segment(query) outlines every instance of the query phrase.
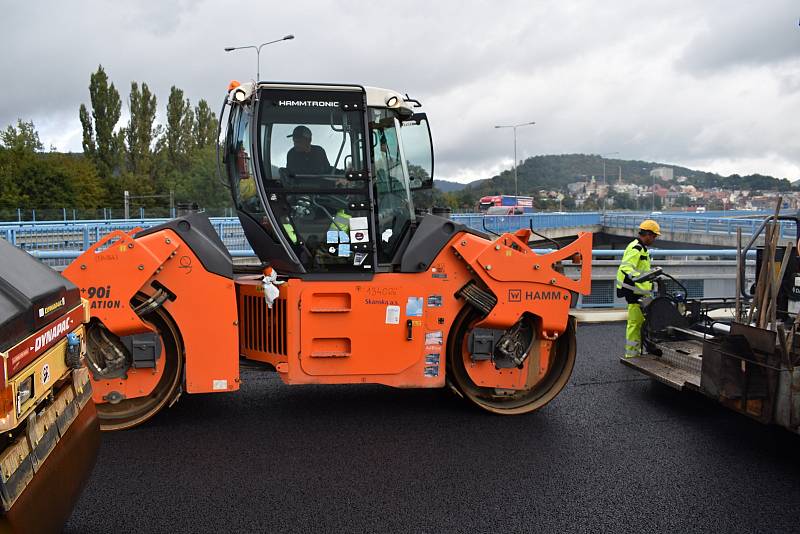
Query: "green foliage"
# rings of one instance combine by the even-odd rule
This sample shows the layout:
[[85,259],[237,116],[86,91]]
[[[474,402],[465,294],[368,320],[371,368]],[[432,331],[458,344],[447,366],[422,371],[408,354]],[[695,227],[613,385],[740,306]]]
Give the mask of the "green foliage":
[[203,149],[210,146],[214,146],[216,136],[218,128],[218,122],[216,117],[206,101],[207,100],[201,99],[195,109],[195,119],[194,124],[195,128],[194,137],[197,149]]
[[42,151],[43,147],[33,122],[24,122],[19,118],[16,127],[9,125],[5,131],[0,132],[0,143],[3,148],[19,153],[33,153]]
[[97,71],[91,75],[89,89],[92,110],[91,118],[85,104],[80,105],[79,116],[83,129],[83,145],[85,155],[93,161],[101,178],[108,179],[118,170],[123,146],[123,133],[114,131],[121,115],[121,102],[119,94],[113,83],[109,84],[107,75],[101,64]]
[[142,83],[141,90],[136,82],[132,82],[129,99],[130,117],[125,133],[126,143],[126,152],[128,168],[134,174],[148,177],[152,180],[151,173],[153,169],[153,149],[154,139],[159,135],[159,130],[155,125],[157,106],[156,96],[151,93],[146,83]]
[[7,211],[20,207],[40,209],[58,206],[67,206],[84,209],[93,209],[104,204],[106,192],[98,176],[94,165],[79,155],[42,152],[43,147],[33,123],[19,120],[17,127],[10,126],[0,134],[0,210],[6,215]]
[[189,163],[189,158],[191,151],[195,144],[194,136],[194,117],[189,100],[184,98],[184,91],[172,85],[167,106],[167,119],[164,147],[166,151],[167,163],[168,168],[172,170],[186,170]]
[[616,193],[611,197],[613,200],[613,209],[632,210],[637,209],[636,200],[629,195],[625,193]]

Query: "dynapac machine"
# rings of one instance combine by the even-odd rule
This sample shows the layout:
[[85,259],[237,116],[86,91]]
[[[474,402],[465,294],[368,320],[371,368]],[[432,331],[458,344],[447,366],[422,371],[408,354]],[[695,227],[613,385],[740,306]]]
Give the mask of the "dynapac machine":
[[92,391],[88,371],[83,364],[86,348],[85,322],[89,321],[89,303],[81,298],[78,289],[67,280],[23,251],[0,238],[0,362],[3,367],[0,377],[0,474],[0,532],[40,533],[60,532],[91,473],[100,444],[100,429],[96,410],[91,398]]

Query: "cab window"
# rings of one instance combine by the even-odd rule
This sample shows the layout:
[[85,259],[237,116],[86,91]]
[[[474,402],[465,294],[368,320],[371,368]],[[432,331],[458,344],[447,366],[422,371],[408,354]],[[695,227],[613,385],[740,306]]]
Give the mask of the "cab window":
[[377,204],[378,258],[380,263],[390,262],[403,235],[409,229],[413,212],[409,187],[407,162],[403,156],[402,140],[398,138],[399,122],[391,111],[372,109],[371,114],[370,129],[374,162],[374,180]]
[[365,153],[366,148],[362,92],[293,91],[266,89],[261,91],[258,128],[261,171],[266,198],[279,227],[308,272],[333,272],[370,270],[374,268],[374,230],[370,222],[370,195]]

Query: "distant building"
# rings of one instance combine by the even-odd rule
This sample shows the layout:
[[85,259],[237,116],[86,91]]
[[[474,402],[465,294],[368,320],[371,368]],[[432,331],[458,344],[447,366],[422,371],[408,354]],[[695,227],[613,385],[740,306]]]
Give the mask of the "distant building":
[[672,181],[674,176],[673,168],[668,167],[660,167],[654,169],[650,171],[650,178],[658,178],[662,180],[668,181]]
[[566,185],[569,192],[574,195],[585,191],[586,186],[588,182],[573,182]]

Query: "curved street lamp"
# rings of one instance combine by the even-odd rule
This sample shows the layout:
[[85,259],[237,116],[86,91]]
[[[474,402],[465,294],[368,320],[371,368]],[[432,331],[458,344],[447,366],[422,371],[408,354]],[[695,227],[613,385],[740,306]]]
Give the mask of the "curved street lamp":
[[502,128],[512,128],[514,132],[514,166],[515,192],[515,197],[518,196],[518,187],[517,164],[517,137],[516,132],[517,128],[524,126],[531,125],[536,125],[535,121],[534,121],[511,125],[496,125],[493,127],[497,129]]
[[616,155],[619,154],[618,150],[613,152],[605,153],[599,155],[603,161],[603,183],[605,194],[603,198],[602,207],[602,212],[605,213],[606,209],[606,198],[608,195],[608,190],[606,180],[606,167],[605,156]]
[[225,47],[224,50],[225,52],[229,52],[237,50],[248,49],[255,49],[257,54],[257,71],[256,82],[260,81],[260,54],[261,48],[267,45],[287,40],[291,40],[295,38],[293,34],[289,34],[279,39],[263,43],[259,45],[252,45],[233,47]]

